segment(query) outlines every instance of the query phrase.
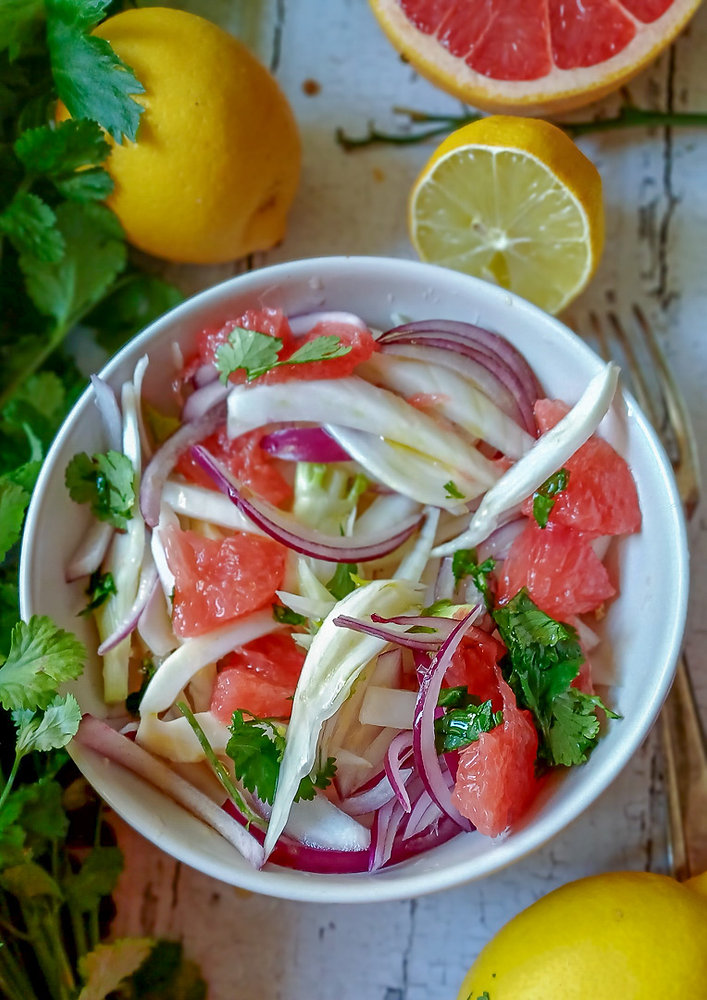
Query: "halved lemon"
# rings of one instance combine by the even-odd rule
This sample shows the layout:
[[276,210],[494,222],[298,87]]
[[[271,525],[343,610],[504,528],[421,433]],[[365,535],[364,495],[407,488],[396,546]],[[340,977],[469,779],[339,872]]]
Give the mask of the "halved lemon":
[[668,46],[694,13],[702,0],[502,0],[369,0],[375,15],[394,46],[420,72],[435,84],[473,106],[491,111],[555,113],[590,103],[623,85],[651,62]]
[[595,270],[603,249],[604,225],[601,178],[597,170],[564,132],[543,120],[494,115],[465,126],[451,134],[437,148],[413,186],[409,203],[409,230],[412,243],[422,259],[497,283],[553,313],[559,312],[585,288]]

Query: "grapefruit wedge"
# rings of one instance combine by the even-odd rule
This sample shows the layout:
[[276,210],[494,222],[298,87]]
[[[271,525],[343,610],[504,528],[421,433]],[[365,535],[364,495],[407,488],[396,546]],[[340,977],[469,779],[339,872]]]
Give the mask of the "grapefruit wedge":
[[495,111],[559,112],[585,105],[615,90],[654,60],[688,22],[702,0],[370,0],[374,13],[393,45],[419,72],[441,88],[477,108]]

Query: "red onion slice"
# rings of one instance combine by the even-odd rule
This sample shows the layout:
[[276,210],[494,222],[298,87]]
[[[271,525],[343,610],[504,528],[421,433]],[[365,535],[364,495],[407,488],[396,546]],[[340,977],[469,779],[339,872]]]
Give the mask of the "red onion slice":
[[408,323],[386,332],[380,338],[380,344],[409,343],[418,343],[451,351],[470,358],[490,370],[509,390],[517,401],[522,417],[522,426],[535,437],[537,432],[532,406],[539,394],[539,386],[536,378],[525,358],[506,340],[499,335],[467,323],[443,320]]
[[216,406],[198,420],[184,424],[158,449],[145,469],[142,477],[140,491],[140,508],[145,522],[151,527],[155,527],[159,521],[162,489],[169,475],[182,452],[216,431],[224,423],[225,417],[224,407]]
[[408,761],[413,752],[411,733],[405,731],[400,733],[392,739],[384,759],[385,774],[396,797],[405,812],[409,813],[411,809],[410,797],[406,784],[413,772],[412,768],[403,768],[402,764]]
[[379,809],[394,798],[396,794],[386,773],[382,772],[372,779],[373,783],[369,782],[363,789],[345,798],[341,803],[342,809],[352,816],[364,815]]
[[368,868],[370,872],[375,872],[384,866],[391,858],[395,839],[399,828],[406,814],[400,802],[395,798],[377,811],[371,834],[371,842]]
[[443,812],[457,823],[463,829],[468,830],[472,827],[467,819],[461,815],[452,802],[450,789],[444,774],[435,746],[434,720],[439,694],[444,676],[458,647],[480,611],[476,607],[462,620],[458,623],[438,651],[427,668],[421,671],[420,687],[413,722],[413,745],[416,767],[428,793]]
[[143,567],[135,599],[132,605],[125,616],[118,624],[114,630],[99,646],[97,652],[100,657],[107,652],[115,647],[134,631],[142,614],[150,600],[159,583],[157,570],[151,558],[149,564]]
[[252,495],[246,496],[246,492],[203,446],[195,445],[191,450],[192,457],[211,477],[218,488],[263,531],[296,552],[328,561],[357,563],[377,559],[397,549],[416,529],[421,519],[421,514],[414,514],[401,524],[393,535],[358,538],[354,536],[333,536],[302,525],[291,515]]
[[435,650],[444,640],[445,636],[437,633],[411,633],[390,628],[385,628],[384,625],[375,624],[373,620],[367,621],[344,615],[340,615],[333,620],[333,624],[340,627],[347,628],[385,640],[407,648],[421,650]]
[[369,329],[362,318],[355,314],[343,311],[315,311],[288,318],[290,328],[294,336],[302,336],[308,333],[319,323],[334,323],[350,325],[365,330]]
[[259,446],[273,456],[286,461],[299,461],[317,463],[347,462],[351,460],[349,454],[322,428],[315,427],[299,428],[292,427],[278,429],[263,437]]
[[213,407],[225,400],[232,387],[229,383],[224,384],[216,379],[196,389],[187,399],[182,409],[181,419],[185,424],[204,417]]
[[101,521],[92,521],[72,557],[66,570],[65,576],[66,582],[72,582],[84,576],[90,575],[100,567],[105,557],[113,537],[115,530],[111,524]]
[[412,809],[402,832],[402,837],[404,841],[421,833],[434,822],[439,820],[443,814],[428,792],[423,788]]

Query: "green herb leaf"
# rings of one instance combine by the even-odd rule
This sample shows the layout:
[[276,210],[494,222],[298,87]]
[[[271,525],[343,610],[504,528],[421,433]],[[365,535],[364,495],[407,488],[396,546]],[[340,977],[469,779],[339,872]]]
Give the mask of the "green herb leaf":
[[47,19],[47,41],[53,74],[59,96],[74,119],[86,118],[98,122],[119,144],[124,136],[131,140],[135,140],[143,107],[133,99],[132,95],[143,93],[144,88],[127,65],[119,59],[107,41],[88,34],[103,19],[111,0],[45,0]]
[[304,615],[298,614],[289,608],[279,604],[272,604],[273,616],[276,621],[282,624],[287,624],[295,626],[306,624],[307,619]]
[[31,495],[21,486],[8,479],[0,480],[0,560],[4,559],[9,550],[20,538],[25,511]]
[[86,595],[89,597],[89,601],[85,608],[79,613],[82,617],[90,615],[92,611],[99,607],[112,595],[116,594],[117,590],[113,576],[111,572],[101,573],[100,568],[91,574],[88,586],[85,591]]
[[285,746],[285,738],[281,729],[269,720],[262,720],[257,718],[245,719],[243,711],[235,710],[230,728],[231,736],[226,747],[226,753],[233,760],[236,778],[250,791],[258,795],[261,800],[272,804],[274,796],[280,764]]
[[45,709],[52,701],[60,684],[78,677],[82,672],[86,656],[85,646],[74,635],[59,628],[47,616],[32,616],[28,623],[18,622],[12,630],[10,651],[4,663],[0,668],[0,703],[6,710],[32,709]]
[[434,720],[435,743],[438,754],[463,748],[478,740],[481,734],[490,731],[503,721],[503,711],[493,711],[491,701],[480,702],[466,691],[466,695],[459,695],[459,689],[450,689],[458,692],[453,696],[459,707],[448,708],[446,712]]
[[491,610],[494,603],[494,596],[489,581],[489,577],[495,566],[495,560],[489,557],[479,564],[476,549],[460,549],[454,553],[452,561],[452,570],[456,583],[466,576],[470,576],[483,598],[487,610]]
[[16,59],[24,45],[30,41],[37,34],[43,23],[44,17],[44,0],[4,0],[0,7],[0,51],[8,50],[9,58],[12,63]]
[[356,589],[357,584],[353,578],[357,571],[357,564],[338,563],[334,575],[325,585],[327,589],[337,601],[341,600]]
[[128,521],[131,517],[135,501],[135,474],[131,461],[121,453],[111,450],[91,456],[85,453],[76,454],[67,467],[65,475],[65,482],[71,499],[78,503],[88,503],[95,517],[111,524],[119,530],[125,530]]
[[464,499],[464,495],[455,484],[453,480],[450,480],[443,485],[446,492],[446,497],[452,499]]
[[119,847],[99,845],[94,847],[86,856],[78,871],[72,872],[62,881],[62,887],[68,900],[77,912],[86,913],[96,909],[103,898],[109,896],[114,890],[124,866],[123,853]]
[[57,227],[57,217],[49,205],[36,195],[28,192],[18,192],[0,216],[0,232],[5,234],[18,252],[30,259],[34,259],[45,264],[55,264],[63,258],[65,250],[64,238]]
[[33,751],[46,752],[66,746],[77,731],[81,720],[81,712],[78,702],[72,694],[61,696],[57,695],[43,712],[34,712],[28,709],[18,709],[13,712],[13,720],[17,728],[16,752],[21,756]]
[[185,959],[181,942],[160,939],[155,944],[153,949],[142,965],[134,974],[129,981],[133,992],[129,995],[142,1000],[207,1000],[207,986],[196,964]]
[[182,293],[174,286],[158,277],[140,272],[135,272],[122,277],[118,287],[99,303],[86,317],[87,325],[96,327],[96,339],[109,353],[114,353],[131,337],[148,326],[153,321],[183,301]]
[[104,162],[110,151],[110,147],[99,125],[94,121],[70,119],[52,126],[47,125],[25,130],[14,143],[14,151],[29,173],[51,177],[67,175],[83,167],[98,167]]
[[296,795],[295,796],[295,801],[304,800],[310,800],[314,799],[317,789],[324,789],[330,785],[336,773],[337,767],[335,758],[329,757],[313,777],[310,775],[304,777],[301,781]]
[[546,480],[533,495],[533,515],[537,523],[541,528],[545,528],[558,494],[567,487],[569,480],[569,473],[565,468],[561,468]]
[[571,626],[556,621],[539,609],[523,589],[504,606],[492,613],[508,652],[503,664],[503,670],[521,708],[529,708],[533,714],[540,738],[538,755],[552,764],[570,765],[583,762],[596,744],[599,732],[595,714],[601,703],[571,687],[572,680],[577,676],[584,657],[575,631]]
[[306,342],[284,361],[279,364],[298,364],[332,359],[348,354],[352,349],[350,345],[341,344],[339,336],[334,335],[323,335]]
[[114,186],[113,180],[107,171],[101,167],[92,167],[64,177],[56,178],[54,183],[59,193],[65,198],[79,202],[99,201],[108,197],[113,190]]
[[39,311],[54,318],[58,326],[68,327],[99,300],[126,265],[126,250],[121,227],[116,217],[105,206],[92,203],[67,202],[62,203],[56,210],[57,224],[65,243],[65,252],[61,260],[55,263],[38,261],[34,256],[23,254],[18,262],[25,277],[26,290]]
[[258,332],[235,326],[229,333],[227,342],[219,346],[215,355],[215,366],[220,373],[220,380],[225,384],[231,374],[240,369],[245,370],[247,381],[251,381],[276,366],[278,353],[283,343],[280,339]]
[[226,383],[230,375],[241,369],[245,371],[248,383],[276,367],[331,359],[347,354],[351,349],[351,345],[342,345],[338,336],[332,335],[323,335],[305,343],[288,358],[283,360],[278,360],[278,354],[284,344],[280,339],[258,332],[235,326],[229,333],[227,342],[219,346],[216,352],[215,365],[220,373],[221,382]]
[[[84,985],[76,1000],[102,1000],[115,994],[128,977],[133,975],[149,957],[154,945],[153,939],[132,937],[117,940],[110,943],[100,943],[90,952],[80,957],[78,966]],[[124,993],[121,988],[120,996],[147,996],[146,994]]]
[[32,861],[25,861],[24,863],[5,869],[0,873],[0,886],[25,903],[30,903],[41,897],[60,901],[62,897],[58,884],[46,870],[38,864]]

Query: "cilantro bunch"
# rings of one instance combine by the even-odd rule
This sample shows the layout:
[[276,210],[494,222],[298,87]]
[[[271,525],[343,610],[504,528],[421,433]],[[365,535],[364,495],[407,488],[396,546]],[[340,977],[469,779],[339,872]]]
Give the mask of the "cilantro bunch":
[[[142,107],[134,98],[143,88],[106,42],[90,32],[106,15],[122,8],[119,0],[9,0],[0,4],[0,441],[0,874],[0,994],[10,1000],[98,1000],[119,989],[122,997],[203,999],[207,990],[196,967],[184,961],[179,944],[138,938],[103,944],[111,898],[123,859],[102,816],[100,804],[72,765],[64,749],[81,722],[78,702],[60,688],[81,673],[85,652],[79,640],[43,616],[17,623],[17,557],[24,516],[43,459],[56,431],[86,381],[66,341],[79,324],[107,354],[114,352],[127,338],[180,300],[177,290],[140,270],[129,258],[119,221],[103,203],[113,185],[104,165],[111,137],[118,142],[136,139]],[[75,482],[87,501],[105,505],[107,473],[98,456],[86,456]],[[72,117],[59,123],[54,118],[58,98]],[[123,483],[119,492],[126,497],[131,484]]]

